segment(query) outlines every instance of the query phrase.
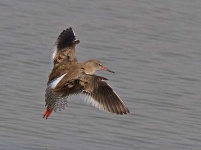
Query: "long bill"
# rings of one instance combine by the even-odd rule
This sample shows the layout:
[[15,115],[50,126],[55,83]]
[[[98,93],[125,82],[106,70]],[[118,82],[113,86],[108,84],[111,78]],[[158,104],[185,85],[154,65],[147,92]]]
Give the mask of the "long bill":
[[102,70],[104,70],[115,74],[115,72],[105,67],[102,67]]

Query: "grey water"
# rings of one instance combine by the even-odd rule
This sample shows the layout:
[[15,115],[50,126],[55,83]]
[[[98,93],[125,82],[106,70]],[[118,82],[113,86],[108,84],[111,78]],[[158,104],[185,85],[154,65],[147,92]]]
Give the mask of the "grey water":
[[[45,0],[41,1],[27,0],[0,0],[0,7],[0,133],[0,150],[25,150],[29,149],[50,150],[134,150],[201,150],[201,1],[197,0],[73,0]],[[131,110],[131,115],[121,116],[101,111],[86,103],[81,96],[74,96],[70,98],[66,109],[60,112],[53,113],[48,120],[42,118],[45,107],[44,96],[48,75],[51,70],[51,57],[54,47],[54,43],[60,32],[69,27],[73,27],[77,38],[81,41],[76,50],[76,54],[79,61],[83,61],[93,58],[101,60],[111,70],[115,71],[115,75],[100,71],[96,73],[109,79],[109,83]]]

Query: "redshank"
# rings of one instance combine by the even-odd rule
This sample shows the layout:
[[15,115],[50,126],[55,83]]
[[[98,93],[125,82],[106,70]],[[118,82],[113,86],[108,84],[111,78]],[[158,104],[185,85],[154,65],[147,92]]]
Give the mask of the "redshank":
[[88,60],[88,61],[81,63],[77,62],[71,65],[69,65],[67,69],[63,71],[62,67],[57,69],[57,72],[60,76],[49,83],[47,88],[46,91],[46,98],[45,100],[47,109],[46,110],[44,114],[44,118],[48,118],[54,109],[55,110],[60,109],[58,110],[64,109],[67,104],[67,99],[69,95],[79,94],[83,94],[86,96],[86,100],[97,108],[108,111],[108,112],[115,113],[121,115],[129,113],[131,113],[126,105],[114,91],[110,86],[110,85],[105,82],[106,78],[100,76],[94,75],[95,72],[99,70],[103,70],[114,73],[114,72],[105,67],[99,60]]

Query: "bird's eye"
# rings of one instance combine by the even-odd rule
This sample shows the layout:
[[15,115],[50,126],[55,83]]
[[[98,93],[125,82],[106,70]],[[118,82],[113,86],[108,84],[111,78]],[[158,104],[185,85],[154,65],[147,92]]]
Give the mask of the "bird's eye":
[[97,65],[102,66],[102,64],[100,63]]

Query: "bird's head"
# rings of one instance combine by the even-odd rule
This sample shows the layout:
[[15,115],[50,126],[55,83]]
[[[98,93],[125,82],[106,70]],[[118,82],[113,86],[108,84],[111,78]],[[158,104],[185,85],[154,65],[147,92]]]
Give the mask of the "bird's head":
[[107,71],[113,73],[114,73],[114,72],[103,65],[99,60],[96,60],[92,59],[94,60],[89,60],[84,63],[83,67],[85,71],[86,74],[94,74],[96,71],[101,70]]

